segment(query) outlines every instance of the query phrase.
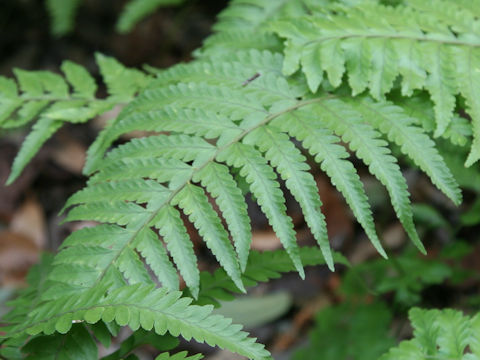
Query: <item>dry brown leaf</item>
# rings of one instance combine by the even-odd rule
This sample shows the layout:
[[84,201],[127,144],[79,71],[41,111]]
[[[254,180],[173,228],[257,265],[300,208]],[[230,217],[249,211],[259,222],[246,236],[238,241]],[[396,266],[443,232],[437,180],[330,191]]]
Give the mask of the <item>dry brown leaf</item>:
[[40,250],[32,240],[32,239],[24,235],[10,231],[2,231],[0,234],[0,286],[18,286],[22,284],[27,273],[31,265],[35,264],[38,261]]
[[74,174],[78,175],[82,174],[82,170],[85,163],[86,157],[86,147],[82,144],[72,138],[67,139],[62,141],[52,152],[52,157],[54,162],[58,165]]
[[22,235],[28,238],[39,248],[44,248],[46,244],[47,238],[46,222],[43,209],[35,197],[28,197],[19,209],[14,214],[11,222],[9,226],[9,230],[14,233]]
[[275,250],[281,248],[281,244],[279,239],[273,231],[254,231],[252,235],[252,249],[263,251],[271,250]]

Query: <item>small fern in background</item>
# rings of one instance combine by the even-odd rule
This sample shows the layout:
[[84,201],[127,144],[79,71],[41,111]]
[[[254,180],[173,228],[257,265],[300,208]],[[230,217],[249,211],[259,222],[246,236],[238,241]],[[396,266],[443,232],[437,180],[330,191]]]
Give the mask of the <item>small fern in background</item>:
[[402,341],[398,347],[392,349],[386,354],[379,359],[382,360],[418,360],[427,358],[442,359],[464,359],[475,360],[480,359],[480,315],[472,317],[466,316],[461,312],[450,309],[442,310],[424,310],[417,308],[412,308],[409,313],[410,320],[414,329],[414,338],[411,340]]
[[366,360],[377,359],[390,348],[394,345],[394,340],[388,333],[392,316],[391,312],[384,303],[378,302],[368,305],[360,305],[346,304],[328,307],[318,312],[315,319],[315,329],[309,334],[310,345],[297,351],[292,358],[296,360],[314,360],[318,359],[327,360],[347,359]]
[[[387,189],[394,212],[414,245],[422,252],[426,252],[415,227],[409,190],[398,161],[404,157],[423,171],[435,186],[457,205],[462,201],[461,190],[441,153],[446,153],[440,141],[453,144],[466,154],[461,162],[472,166],[480,156],[480,116],[476,97],[479,8],[464,2],[442,0],[441,8],[431,1],[404,1],[396,7],[385,6],[376,1],[306,1],[234,0],[220,15],[213,34],[195,54],[195,60],[163,70],[149,69],[150,73],[125,68],[113,59],[97,54],[97,61],[109,95],[104,99],[95,98],[97,86],[84,68],[67,61],[62,67],[66,79],[53,73],[16,71],[20,93],[14,80],[0,78],[0,127],[7,129],[35,122],[12,167],[9,183],[13,181],[42,145],[64,122],[82,123],[118,104],[124,107],[118,116],[107,124],[90,147],[84,173],[90,177],[86,186],[65,203],[66,221],[88,220],[98,225],[76,231],[65,240],[54,259],[45,263],[43,275],[12,304],[17,307],[8,315],[2,352],[21,358],[20,347],[37,357],[36,350],[50,354],[51,349],[37,349],[42,336],[50,336],[51,347],[57,346],[59,335],[69,345],[73,335],[82,341],[71,345],[93,350],[91,333],[100,341],[116,335],[111,326],[128,326],[134,331],[151,331],[161,337],[167,333],[225,348],[256,360],[270,357],[268,351],[224,317],[210,314],[214,306],[253,285],[294,269],[304,278],[304,265],[325,263],[333,271],[335,262],[347,263],[331,250],[317,185],[310,171],[314,162],[342,195],[378,253],[387,258],[354,157]],[[243,189],[249,190],[286,250],[264,255],[250,252],[251,230]],[[282,182],[298,203],[319,249],[298,248],[292,219],[287,215]],[[212,275],[200,272],[184,218],[193,225],[222,268]],[[140,18],[166,1],[130,1],[118,25],[125,32]],[[57,33],[67,30],[78,2],[60,5],[52,3],[63,22]],[[120,136],[139,130],[155,133],[118,146],[113,145]],[[463,102],[472,121],[460,115]],[[180,293],[179,273],[188,287]],[[171,358],[185,359],[185,353]],[[169,359],[167,352],[159,359]]]
[[85,68],[68,60],[62,64],[61,68],[66,78],[54,73],[45,71],[27,71],[19,69],[14,70],[18,82],[0,76],[0,127],[7,129],[20,128],[33,122],[32,130],[25,140],[12,166],[12,171],[6,184],[11,184],[17,177],[47,139],[51,137],[64,123],[83,123],[111,109],[116,105],[129,102],[139,90],[144,88],[150,80],[148,76],[137,70],[128,69],[112,58],[97,54],[96,58],[101,74],[109,92],[109,97],[100,99],[96,97],[97,85],[94,79]]

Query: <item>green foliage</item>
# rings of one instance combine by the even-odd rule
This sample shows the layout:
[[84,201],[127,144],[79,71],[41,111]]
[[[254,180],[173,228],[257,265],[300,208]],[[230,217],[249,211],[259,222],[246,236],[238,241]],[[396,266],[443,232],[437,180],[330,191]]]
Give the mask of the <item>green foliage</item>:
[[398,347],[392,349],[386,354],[379,359],[384,360],[400,360],[407,359],[411,360],[430,359],[480,359],[480,340],[479,336],[480,332],[480,316],[469,317],[462,314],[461,312],[450,309],[442,310],[425,310],[417,308],[412,308],[409,313],[410,320],[414,329],[414,337],[412,340],[402,341]]
[[399,304],[408,307],[418,304],[420,300],[420,292],[426,287],[430,285],[442,283],[445,279],[450,278],[453,274],[453,269],[444,262],[437,260],[432,260],[420,257],[412,251],[406,251],[399,256],[393,256],[389,259],[374,260],[351,268],[345,276],[342,285],[342,292],[351,298],[360,295],[367,295],[369,291],[377,295],[393,292],[395,301]]
[[51,22],[51,32],[55,35],[59,36],[64,35],[70,32],[73,28],[75,20],[76,13],[78,8],[81,4],[81,0],[73,0],[69,1],[61,0],[46,0],[46,8],[49,13]]
[[46,336],[38,337],[30,341],[23,349],[27,359],[40,359],[44,360],[51,359],[60,359],[65,360],[71,358],[71,354],[75,354],[76,359],[89,360],[98,359],[98,351],[96,343],[83,324],[75,324],[69,332],[62,336]]
[[[84,220],[98,222],[96,226],[76,231],[66,239],[56,257],[41,266],[41,277],[12,304],[16,307],[9,315],[3,351],[18,354],[28,335],[44,333],[55,347],[61,332],[69,342],[73,321],[83,323],[75,328],[88,350],[90,342],[83,324],[114,324],[207,342],[255,359],[267,358],[269,353],[224,318],[210,314],[212,307],[262,280],[278,277],[281,272],[296,270],[303,278],[303,265],[326,263],[333,271],[334,263],[346,261],[331,251],[317,186],[310,167],[319,166],[344,198],[373,245],[383,257],[387,255],[378,236],[369,201],[356,167],[360,161],[387,190],[393,209],[411,240],[421,252],[425,251],[414,224],[410,194],[398,160],[400,153],[422,170],[439,190],[458,205],[463,197],[451,170],[461,163],[473,164],[480,156],[480,107],[476,98],[478,31],[478,9],[467,2],[441,0],[442,7],[431,1],[409,1],[392,8],[372,0],[344,1],[306,1],[234,0],[219,16],[213,35],[207,39],[193,61],[163,70],[152,70],[153,76],[123,66],[114,59],[97,54],[97,62],[109,95],[104,99],[95,98],[97,85],[85,69],[68,61],[61,67],[66,79],[51,72],[15,70],[17,81],[0,77],[0,127],[6,129],[25,125],[36,120],[13,165],[9,183],[13,181],[40,147],[64,122],[82,123],[118,104],[124,107],[117,118],[108,123],[90,147],[84,173],[90,177],[86,187],[72,196],[65,205],[66,221]],[[251,228],[244,196],[245,189],[251,193],[286,251],[269,254],[250,252]],[[440,265],[431,274],[422,265],[426,261],[410,256],[404,265],[413,275],[388,278],[377,291],[395,291],[406,303],[419,293],[413,282],[432,283],[449,275]],[[300,206],[319,249],[299,249],[292,220],[287,214],[282,182]],[[192,223],[221,266],[213,275],[200,272],[185,222]],[[130,2],[118,27],[123,31],[162,2],[145,0]],[[119,146],[112,146],[119,137],[138,129],[155,133]],[[345,346],[332,348],[332,357],[355,355]],[[386,349],[387,341],[380,348],[366,347],[367,359]],[[67,24],[75,10],[57,6]],[[375,318],[383,334],[388,313]],[[188,287],[179,293],[178,271]],[[467,183],[469,169],[459,172],[462,183]],[[351,332],[368,337],[363,327]],[[472,121],[460,116],[465,107]],[[429,134],[443,138],[437,144]],[[363,347],[370,343],[370,338],[360,342]],[[357,314],[368,317],[369,309]],[[331,325],[343,333],[342,325]]]
[[[116,351],[102,358],[102,360],[120,360],[124,358],[134,350],[139,347],[147,344],[154,347],[160,351],[165,351],[170,350],[178,346],[179,342],[177,338],[170,335],[161,335],[141,329],[138,329],[131,335],[121,343],[120,348]],[[90,326],[95,337],[108,349],[110,345],[110,335],[115,336],[117,332],[110,332],[110,330],[102,320]],[[110,327],[113,323],[107,323]],[[104,329],[101,333],[98,329]]]
[[346,304],[328,307],[318,312],[315,319],[315,329],[309,334],[310,342],[308,346],[297,351],[292,358],[296,360],[312,360],[316,359],[329,360],[346,359],[367,360],[376,359],[394,344],[392,337],[388,335],[388,331],[392,316],[385,304],[379,302],[367,305],[358,305]]
[[0,76],[0,127],[6,129],[13,129],[23,127],[30,123],[35,122],[30,133],[25,140],[12,166],[12,170],[7,182],[8,185],[13,182],[44,143],[65,123],[79,124],[87,121],[121,103],[130,101],[139,90],[147,85],[149,78],[139,71],[126,68],[114,59],[97,53],[96,58],[102,76],[109,92],[109,96],[104,99],[96,98],[97,85],[93,77],[81,66],[70,61],[63,62],[61,69],[65,76],[64,78],[57,74],[46,71],[27,71],[19,69],[14,70],[18,82]]
[[116,27],[117,31],[121,33],[125,33],[131,31],[134,26],[144,18],[152,13],[156,10],[161,7],[181,4],[185,0],[132,0],[126,4],[124,9],[117,22]]
[[155,360],[198,360],[203,358],[203,356],[199,354],[192,356],[188,356],[187,352],[182,352],[172,355],[171,355],[167,353],[163,353],[157,357],[156,358]]
[[[276,279],[280,277],[282,273],[295,271],[294,265],[285,251],[281,250],[261,253],[251,250],[247,266],[242,275],[242,282],[248,287],[252,287],[256,285],[260,282],[266,282],[272,279]],[[212,274],[208,272],[200,272],[200,290],[197,298],[195,304],[212,304],[218,308],[220,305],[219,301],[230,301],[234,299],[235,294],[241,293],[241,291],[223,269],[218,269]],[[317,248],[307,247],[301,247],[299,254],[302,262],[305,266],[312,265],[317,265],[325,263],[321,256],[321,250]],[[349,266],[348,262],[341,254],[335,253],[333,255],[335,263]],[[189,290],[185,290],[187,295],[191,295]]]
[[283,69],[286,74],[292,74],[301,68],[307,79],[310,90],[316,93],[325,76],[333,87],[342,85],[344,72],[348,74],[348,83],[354,96],[368,89],[373,99],[380,100],[394,88],[396,77],[401,75],[401,91],[403,96],[411,96],[415,90],[426,89],[433,100],[436,120],[435,137],[443,135],[451,123],[456,105],[456,95],[460,94],[465,98],[466,109],[472,118],[474,140],[465,165],[470,166],[480,158],[480,104],[475,96],[480,78],[476,69],[479,65],[479,53],[480,39],[476,29],[476,11],[463,4],[447,0],[407,0],[405,5],[394,7],[385,6],[372,1],[364,1],[354,6],[333,5],[330,10],[276,21],[269,27],[286,40],[285,61]]
[[192,338],[200,342],[205,342],[212,346],[219,346],[253,359],[263,359],[268,357],[268,352],[259,344],[255,343],[254,339],[248,338],[246,333],[241,331],[241,326],[231,324],[231,320],[226,319],[219,315],[211,315],[212,306],[202,306],[190,305],[191,299],[185,298],[180,298],[181,292],[168,292],[164,289],[157,289],[153,286],[140,284],[124,286],[110,291],[112,285],[108,283],[86,291],[77,297],[67,296],[61,296],[53,302],[48,302],[36,307],[29,315],[28,320],[8,327],[9,336],[16,337],[24,334],[35,335],[41,333],[48,335],[58,332],[64,334],[69,332],[74,322],[83,321],[90,324],[94,324],[101,320],[108,322],[114,321],[121,326],[128,326],[134,331],[140,328],[148,331],[152,330],[161,336],[167,332],[175,336],[181,336],[188,340]]

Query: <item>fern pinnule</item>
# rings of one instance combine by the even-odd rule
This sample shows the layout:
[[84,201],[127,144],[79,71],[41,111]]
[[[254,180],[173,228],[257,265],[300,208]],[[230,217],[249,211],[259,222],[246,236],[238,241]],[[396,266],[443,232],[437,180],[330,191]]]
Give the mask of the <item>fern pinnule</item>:
[[51,24],[50,28],[52,33],[58,36],[63,35],[67,33],[72,30],[77,9],[80,5],[82,0],[63,1],[61,0],[46,0],[46,7],[49,13],[51,20]]
[[[129,284],[147,284],[145,285],[153,284],[152,280],[142,261],[136,251],[132,248],[133,244],[132,243],[132,247],[128,247],[124,249],[121,253],[121,255],[117,258],[116,262],[118,269],[122,274]],[[136,239],[145,241],[144,231],[140,231]]]
[[177,271],[172,264],[169,258],[169,256],[162,243],[158,241],[158,237],[156,233],[149,229],[146,229],[141,232],[137,238],[137,244],[133,244],[140,253],[154,273],[157,278],[165,288],[169,289],[178,290],[179,288]]
[[153,198],[157,197],[161,194],[165,194],[170,193],[168,189],[154,180],[136,179],[125,179],[127,180],[112,181],[101,183],[87,187],[79,191],[70,197],[62,210],[62,212],[73,205],[92,203],[102,201],[131,201],[139,203],[146,203]]
[[406,181],[401,172],[396,160],[391,154],[385,141],[381,139],[379,134],[368,124],[363,123],[360,114],[347,106],[346,104],[336,99],[333,99],[314,104],[319,108],[316,113],[321,115],[325,125],[343,139],[356,154],[361,159],[369,166],[369,170],[387,189],[389,194],[395,211],[404,228],[407,232],[410,238],[421,251],[425,253],[425,249],[418,236],[413,221],[413,215],[409,198]]
[[219,208],[222,215],[225,219],[230,233],[234,242],[242,272],[245,270],[249,254],[251,241],[251,228],[247,208],[244,197],[234,178],[230,173],[229,168],[222,164],[214,163],[210,163],[194,175],[193,181],[198,182],[213,196]]
[[127,3],[118,20],[117,19],[116,30],[121,33],[126,33],[132,30],[133,27],[146,16],[152,13],[160,7],[170,6],[177,5],[181,4],[184,0],[132,0]]
[[218,161],[225,161],[228,165],[240,168],[240,175],[243,176],[250,185],[250,189],[253,195],[258,199],[258,203],[261,207],[280,240],[291,257],[301,277],[304,278],[304,272],[298,252],[292,220],[286,213],[286,208],[283,196],[276,175],[263,156],[254,147],[240,143],[236,143],[227,148],[220,153],[218,157]]
[[142,220],[148,215],[148,211],[143,207],[132,202],[118,201],[113,201],[109,202],[94,202],[92,203],[79,205],[70,210],[65,220],[66,221],[93,220],[93,221],[104,222],[121,225],[125,225],[131,223],[135,223]]
[[164,207],[159,211],[157,216],[152,222],[159,232],[163,239],[170,254],[185,282],[194,297],[198,296],[200,277],[200,273],[198,269],[196,256],[194,252],[193,245],[187,232],[180,214],[174,207],[169,205]]
[[203,355],[199,354],[188,356],[188,355],[187,351],[183,351],[178,353],[170,355],[169,353],[163,353],[159,355],[154,359],[156,360],[199,360],[203,358]]
[[131,158],[120,159],[111,162],[100,171],[89,179],[88,184],[95,184],[105,181],[133,179],[143,177],[157,180],[159,183],[173,181],[176,179],[183,179],[191,175],[193,170],[191,166],[177,159],[161,158]]
[[172,205],[177,205],[181,208],[198,230],[205,242],[222,266],[232,278],[237,286],[245,292],[241,279],[239,265],[233,248],[230,242],[227,232],[223,226],[217,214],[208,201],[202,188],[188,183],[172,200]]
[[48,118],[40,118],[33,126],[31,131],[26,138],[12,165],[12,169],[7,181],[7,185],[12,183],[20,174],[21,172],[41,147],[46,140],[50,137],[63,125],[61,121]]
[[368,119],[369,123],[387,136],[389,140],[397,144],[402,152],[414,161],[416,165],[424,171],[438,188],[457,205],[461,202],[462,197],[459,187],[450,170],[436,149],[434,142],[427,136],[421,127],[414,126],[415,120],[409,117],[402,108],[388,102],[375,102],[370,99],[366,98],[361,101],[349,101],[362,115],[363,119]]
[[315,180],[309,172],[310,168],[305,161],[306,159],[290,140],[286,134],[272,126],[268,125],[255,130],[246,137],[244,143],[251,145],[257,145],[271,165],[275,168],[285,182],[286,186],[300,205],[304,214],[306,221],[319,245],[328,266],[333,272],[333,260],[327,234],[324,216],[320,209],[322,205]]

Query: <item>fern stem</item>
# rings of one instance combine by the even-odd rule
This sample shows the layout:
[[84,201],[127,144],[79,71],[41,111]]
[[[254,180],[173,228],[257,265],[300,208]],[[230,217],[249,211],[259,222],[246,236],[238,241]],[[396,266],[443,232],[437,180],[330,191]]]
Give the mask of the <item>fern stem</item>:
[[305,42],[304,46],[316,43],[320,43],[331,40],[341,40],[354,38],[358,38],[375,39],[375,38],[382,39],[412,40],[417,41],[429,42],[438,43],[446,45],[466,46],[475,48],[480,47],[480,42],[476,41],[467,41],[459,40],[456,38],[435,36],[437,37],[405,35],[400,35],[389,33],[380,34],[363,33],[359,34],[354,34],[332,35],[321,37],[317,39],[312,40]]

